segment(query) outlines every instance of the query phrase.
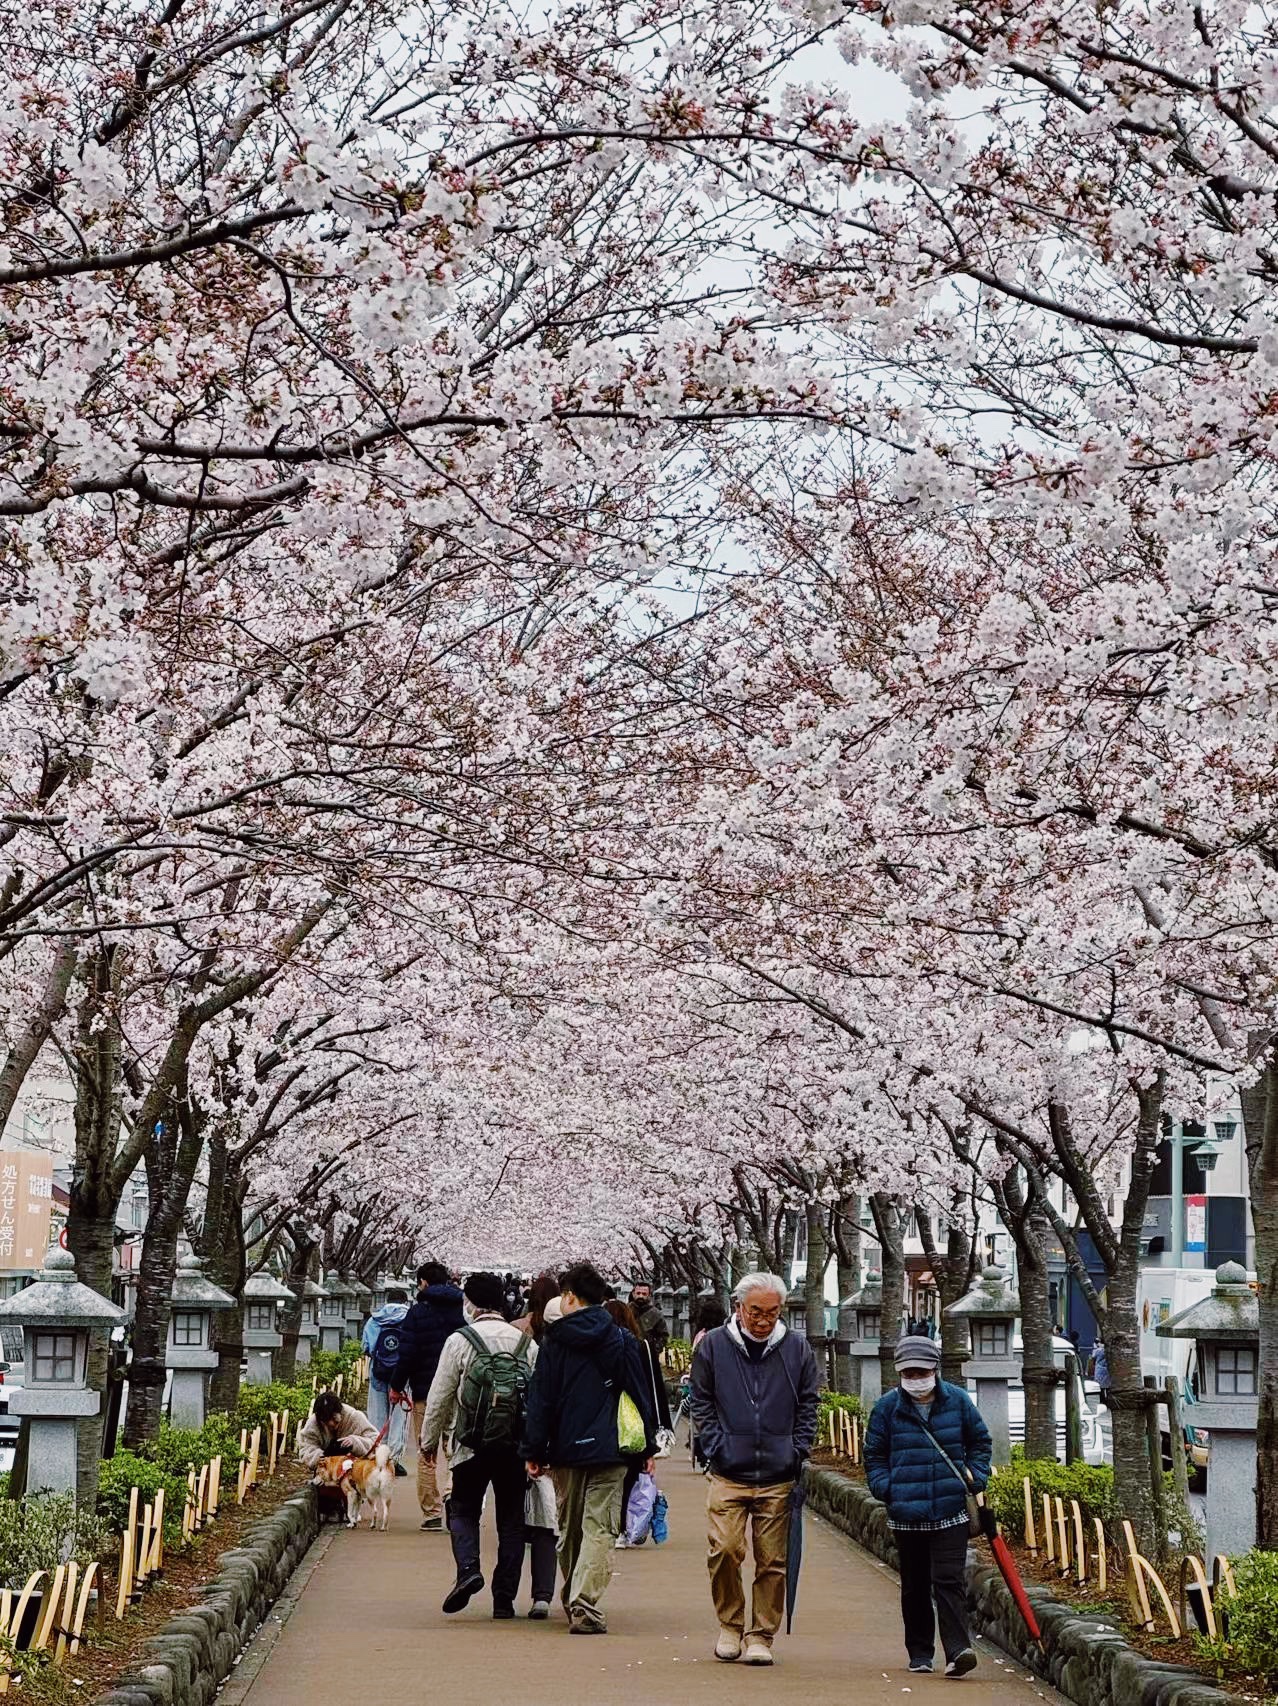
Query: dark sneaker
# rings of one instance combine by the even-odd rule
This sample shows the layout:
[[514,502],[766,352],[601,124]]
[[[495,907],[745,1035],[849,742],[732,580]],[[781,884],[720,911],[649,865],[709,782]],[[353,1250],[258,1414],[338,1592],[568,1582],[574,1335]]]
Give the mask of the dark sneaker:
[[472,1597],[484,1587],[484,1578],[482,1573],[477,1570],[459,1576],[454,1586],[445,1599],[442,1608],[445,1614],[451,1614],[464,1609]]
[[587,1635],[606,1634],[607,1630],[606,1622],[598,1613],[588,1614],[574,1608],[570,1612],[569,1625],[570,1633]]
[[494,1600],[492,1614],[494,1619],[501,1620],[513,1619],[515,1615],[514,1602]]
[[550,1612],[549,1602],[544,1600],[535,1600],[527,1615],[530,1620],[545,1620],[549,1618]]
[[970,1673],[978,1665],[977,1656],[971,1648],[965,1648],[946,1664],[944,1673],[946,1677],[959,1678]]
[[933,1661],[921,1661],[911,1662],[908,1668],[911,1673],[933,1673]]
[[395,1473],[396,1477],[407,1477],[408,1471],[402,1463],[396,1461],[395,1466]]
[[420,1523],[420,1531],[438,1533],[443,1531],[443,1517],[427,1517]]

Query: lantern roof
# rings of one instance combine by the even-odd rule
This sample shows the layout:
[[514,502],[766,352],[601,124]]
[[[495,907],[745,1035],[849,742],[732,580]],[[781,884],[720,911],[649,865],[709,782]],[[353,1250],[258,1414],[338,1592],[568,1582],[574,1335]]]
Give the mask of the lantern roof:
[[0,1301],[0,1321],[26,1326],[61,1326],[75,1328],[112,1327],[125,1320],[125,1311],[77,1279],[74,1255],[55,1246],[46,1255],[40,1280],[10,1298]]
[[1020,1315],[1019,1295],[1007,1285],[1006,1270],[996,1264],[991,1264],[982,1269],[979,1280],[966,1295],[943,1310],[946,1316],[956,1318],[1014,1318]]
[[310,1299],[317,1298],[327,1295],[326,1289],[323,1285],[308,1277],[300,1289],[300,1293],[303,1298]]
[[171,1295],[174,1307],[180,1309],[235,1308],[235,1298],[219,1287],[204,1274],[200,1258],[192,1253],[179,1258]]
[[843,1300],[841,1307],[847,1307],[882,1310],[882,1285],[881,1276],[873,1275],[860,1289]]
[[343,1299],[351,1299],[356,1295],[353,1287],[339,1274],[334,1273],[328,1280],[325,1288],[327,1296]]
[[286,1302],[293,1299],[294,1294],[266,1271],[262,1270],[251,1276],[244,1285],[242,1294],[245,1300]]
[[1259,1331],[1258,1299],[1248,1283],[1246,1270],[1237,1262],[1226,1262],[1216,1269],[1216,1286],[1212,1292],[1156,1328],[1158,1336],[1172,1338],[1190,1338],[1209,1342],[1258,1339]]

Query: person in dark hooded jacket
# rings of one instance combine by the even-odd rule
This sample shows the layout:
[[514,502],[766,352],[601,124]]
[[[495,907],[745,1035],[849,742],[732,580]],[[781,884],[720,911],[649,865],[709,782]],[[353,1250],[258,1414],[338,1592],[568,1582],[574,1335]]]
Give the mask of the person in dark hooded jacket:
[[990,1475],[992,1446],[988,1427],[966,1390],[939,1379],[940,1352],[935,1340],[919,1335],[905,1335],[895,1345],[895,1362],[900,1384],[877,1401],[866,1430],[864,1456],[869,1490],[886,1505],[898,1552],[905,1641],[910,1671],[931,1673],[938,1620],[947,1677],[964,1676],[977,1665],[966,1625],[965,1569],[969,1530],[966,1493],[983,1491]]
[[[564,1583],[562,1595],[572,1633],[601,1634],[608,1628],[601,1604],[611,1573],[613,1548],[621,1530],[623,1485],[632,1455],[652,1469],[656,1421],[639,1343],[614,1322],[603,1306],[607,1284],[590,1263],[578,1263],[560,1275],[563,1317],[545,1333],[528,1392],[522,1450],[529,1474],[536,1478],[553,1466],[559,1495],[559,1561]],[[623,1454],[618,1441],[618,1405],[623,1392],[629,1394],[644,1422],[645,1444],[642,1454]]]
[[[413,1411],[413,1439],[419,1440],[428,1396],[446,1339],[465,1325],[462,1291],[450,1283],[449,1271],[439,1262],[427,1262],[417,1270],[418,1296],[399,1325],[400,1352],[391,1384],[392,1400],[405,1393],[411,1396]],[[435,1464],[419,1453],[417,1465],[417,1492],[422,1515],[421,1529],[427,1532],[444,1531],[444,1500],[448,1491],[446,1466],[440,1475]]]

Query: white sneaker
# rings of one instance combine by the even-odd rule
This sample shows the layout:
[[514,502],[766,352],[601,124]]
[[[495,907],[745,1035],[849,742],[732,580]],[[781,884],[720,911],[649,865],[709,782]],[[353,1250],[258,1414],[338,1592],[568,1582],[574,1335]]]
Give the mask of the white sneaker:
[[742,1637],[737,1631],[722,1626],[714,1650],[716,1659],[727,1662],[735,1661],[742,1654]]
[[770,1646],[764,1641],[757,1637],[751,1637],[746,1640],[742,1662],[747,1665],[769,1666],[773,1664],[773,1656]]

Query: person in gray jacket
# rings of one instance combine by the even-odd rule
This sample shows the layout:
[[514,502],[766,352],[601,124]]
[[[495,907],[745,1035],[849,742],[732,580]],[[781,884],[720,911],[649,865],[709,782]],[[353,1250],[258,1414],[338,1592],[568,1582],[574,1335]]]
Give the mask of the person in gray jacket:
[[[700,1449],[708,1463],[709,1574],[720,1630],[714,1653],[717,1659],[764,1666],[773,1663],[772,1641],[783,1616],[790,1493],[815,1440],[819,1384],[814,1354],[804,1338],[789,1333],[781,1317],[787,1295],[785,1281],[770,1273],[746,1275],[734,1292],[735,1312],[729,1323],[708,1333],[697,1347],[691,1370],[691,1405]],[[755,1567],[750,1622],[747,1629],[741,1571],[750,1525]]]

